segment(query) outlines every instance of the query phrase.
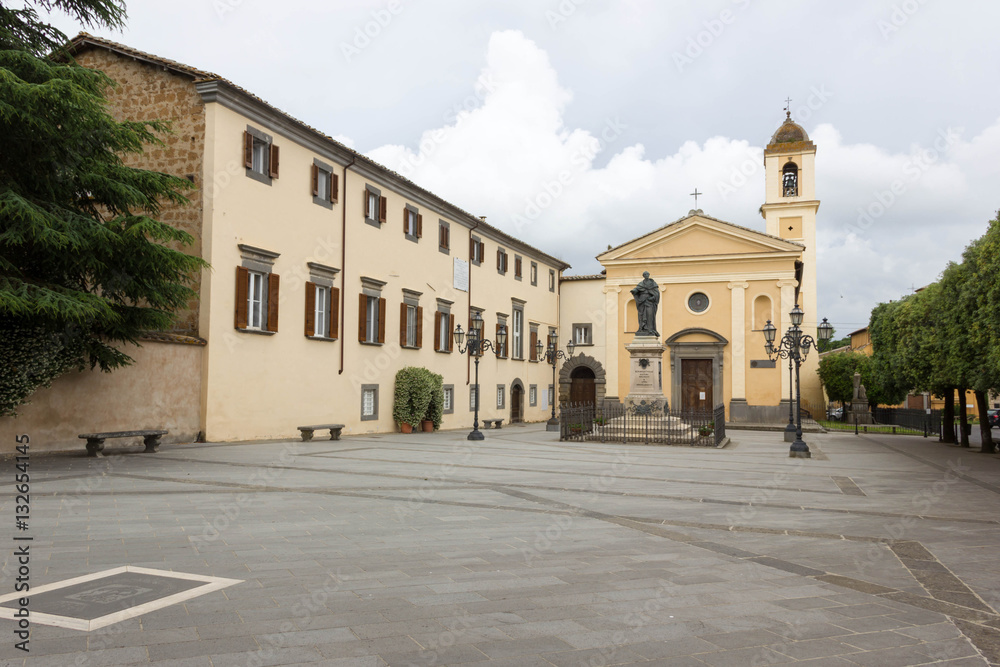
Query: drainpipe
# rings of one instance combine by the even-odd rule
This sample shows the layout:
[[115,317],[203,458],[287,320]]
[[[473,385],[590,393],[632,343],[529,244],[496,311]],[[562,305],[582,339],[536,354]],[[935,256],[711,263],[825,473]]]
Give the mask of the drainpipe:
[[[472,286],[472,270],[471,255],[469,261],[469,292],[468,290],[469,308],[467,323],[471,322]],[[471,384],[471,355],[467,355],[467,386]],[[486,220],[486,216],[480,216],[480,222],[477,222],[470,230],[470,248],[471,246],[471,234],[477,229],[480,224]]]
[[341,338],[340,353],[340,367],[338,373],[340,375],[344,373],[346,335],[345,316],[347,295],[346,290],[346,219],[347,197],[347,177],[349,168],[354,165],[357,157],[353,157],[351,161],[344,169],[343,199],[342,206],[342,234],[341,245],[342,249],[341,260],[341,266],[342,286],[340,304],[340,326],[341,330],[340,334]]

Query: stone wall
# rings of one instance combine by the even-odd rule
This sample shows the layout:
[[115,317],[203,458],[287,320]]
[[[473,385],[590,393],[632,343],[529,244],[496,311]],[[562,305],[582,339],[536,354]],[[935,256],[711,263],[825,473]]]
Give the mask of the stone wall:
[[[186,232],[195,238],[194,244],[182,249],[188,254],[202,255],[203,161],[205,146],[205,111],[203,102],[195,90],[191,78],[170,72],[158,67],[102,49],[92,48],[76,56],[81,65],[103,71],[119,85],[108,92],[111,112],[117,120],[166,120],[172,123],[172,133],[162,136],[163,146],[147,146],[143,154],[125,156],[125,162],[131,166],[172,174],[192,181],[194,187],[184,193],[191,202],[185,206],[165,205],[157,217],[162,221]],[[192,299],[187,308],[177,313],[174,332],[198,337],[198,299]],[[200,276],[195,276],[194,289],[200,292]]]
[[[32,452],[74,449],[84,452],[84,441],[77,437],[80,433],[144,429],[167,429],[171,432],[163,438],[163,443],[196,441],[200,426],[200,407],[201,363],[204,346],[200,341],[186,344],[144,341],[141,348],[128,347],[126,351],[136,363],[107,374],[98,370],[69,373],[58,378],[51,387],[35,392],[30,398],[30,403],[19,408],[19,416],[0,418],[0,454],[11,454],[15,447],[15,434],[29,434]],[[140,438],[130,440],[108,440],[105,447],[110,451],[126,445],[142,443]]]

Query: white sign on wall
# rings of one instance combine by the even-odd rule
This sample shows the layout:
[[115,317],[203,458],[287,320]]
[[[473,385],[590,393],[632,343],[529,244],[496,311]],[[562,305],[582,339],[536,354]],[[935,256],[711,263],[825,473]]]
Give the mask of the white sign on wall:
[[470,265],[468,261],[456,257],[454,260],[454,289],[467,292],[469,291],[469,275]]

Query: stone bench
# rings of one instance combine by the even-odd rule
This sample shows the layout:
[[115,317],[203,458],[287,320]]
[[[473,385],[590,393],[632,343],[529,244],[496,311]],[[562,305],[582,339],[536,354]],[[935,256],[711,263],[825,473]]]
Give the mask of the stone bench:
[[325,424],[323,425],[299,426],[298,429],[301,433],[302,441],[304,442],[312,440],[314,431],[319,430],[325,430],[329,429],[330,433],[330,440],[340,440],[341,431],[344,427],[344,424]]
[[501,429],[504,418],[500,418],[498,419],[483,419],[484,428],[490,429],[493,423],[492,429]]
[[169,432],[165,430],[135,430],[131,431],[110,432],[81,434],[77,437],[87,440],[86,447],[88,457],[99,457],[104,448],[104,441],[108,439],[132,437],[143,437],[145,448],[144,453],[156,453],[160,444],[160,438]]

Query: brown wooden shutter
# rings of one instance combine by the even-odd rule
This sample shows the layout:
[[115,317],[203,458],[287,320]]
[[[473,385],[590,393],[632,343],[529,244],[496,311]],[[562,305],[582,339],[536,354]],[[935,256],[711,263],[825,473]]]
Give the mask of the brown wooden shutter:
[[530,334],[530,352],[529,359],[532,361],[538,361],[537,348],[537,331],[532,331]]
[[447,349],[449,352],[453,351],[454,343],[454,338],[453,333],[455,329],[455,319],[454,315],[449,315],[448,326]]
[[245,130],[243,134],[244,152],[244,164],[246,168],[252,168],[253,164],[253,136]]
[[271,178],[278,178],[279,174],[279,147],[271,143],[270,150],[270,165],[269,174]]
[[439,226],[439,246],[443,248],[445,245],[445,226]]
[[433,348],[435,350],[440,350],[440,340],[442,321],[442,313],[439,311],[435,311],[434,339]]
[[470,262],[475,260],[477,242],[473,239],[470,239],[469,254]]
[[374,213],[369,210],[369,192],[366,187],[363,191],[363,206],[365,219],[375,219]]
[[235,329],[246,329],[248,322],[248,302],[249,270],[243,267],[237,267],[236,272],[236,292],[235,315]]
[[407,346],[407,341],[406,337],[407,329],[407,304],[405,303],[401,303],[400,314],[400,346]]
[[502,253],[501,249],[498,248],[497,253],[497,266],[498,270],[502,270]]
[[503,255],[503,270],[505,274],[508,270],[508,256],[506,252]]
[[404,235],[409,235],[409,224],[408,226],[409,218],[409,210],[404,206],[403,212],[404,230]]
[[278,275],[274,273],[267,275],[268,294],[267,331],[274,332],[278,332],[279,298],[279,283],[280,279]]
[[518,277],[522,277],[522,258],[515,258],[515,275]]
[[332,338],[339,338],[339,315],[340,293],[339,288],[330,288],[330,332],[329,336]]
[[508,358],[509,354],[510,336],[510,332],[508,328],[507,335],[504,341],[503,354],[504,358]]
[[446,227],[444,228],[445,236],[445,242],[444,246],[446,249],[450,249],[450,227]]
[[381,196],[379,203],[380,207],[379,216],[379,222],[385,223],[387,219],[387,197]]
[[422,347],[422,339],[423,317],[423,308],[418,306],[416,309],[416,347]]
[[359,342],[366,342],[367,337],[366,336],[367,330],[366,326],[367,304],[367,297],[363,292],[359,296],[359,321],[358,338]]
[[417,214],[416,219],[416,238],[422,238],[422,215]]
[[386,298],[379,298],[378,301],[379,312],[378,333],[378,343],[385,343]]
[[313,336],[315,332],[316,289],[317,285],[307,281],[305,284],[306,293],[305,302],[305,328],[304,332],[306,336]]
[[339,175],[331,173],[330,178],[330,203],[337,203],[339,199]]
[[313,164],[311,168],[311,178],[312,196],[318,196],[319,190],[318,186],[319,178],[319,169],[317,165]]
[[[495,324],[495,334],[494,343],[498,339],[500,331],[500,323]],[[497,348],[497,355],[501,357],[504,356],[504,351]]]
[[479,256],[481,260],[484,259],[485,255],[485,243],[481,241],[478,243],[479,247]]

